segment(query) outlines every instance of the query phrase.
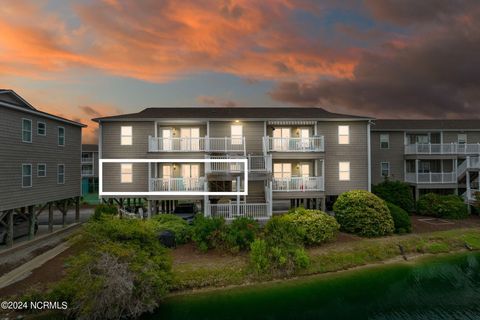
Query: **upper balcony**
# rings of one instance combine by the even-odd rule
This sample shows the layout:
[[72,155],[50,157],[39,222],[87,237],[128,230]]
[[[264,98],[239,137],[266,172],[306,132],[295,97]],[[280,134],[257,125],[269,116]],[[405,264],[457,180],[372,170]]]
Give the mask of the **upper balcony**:
[[324,136],[305,137],[295,138],[284,138],[272,137],[264,136],[263,139],[263,147],[265,152],[324,152]]
[[232,138],[232,137],[194,137],[166,138],[149,136],[149,152],[238,152],[245,153],[246,150],[245,137]]
[[429,172],[423,173],[407,172],[405,177],[405,181],[410,183],[421,184],[448,184],[457,183],[457,172]]
[[84,177],[92,176],[94,175],[94,171],[92,166],[82,166],[81,171],[81,175]]
[[[247,169],[249,173],[272,173],[272,159],[271,155],[264,156],[262,155],[249,155],[245,157],[241,156],[231,156],[227,155],[225,156],[208,156],[207,159],[247,159],[248,168]],[[208,173],[225,173],[229,174],[242,173],[246,170],[245,169],[242,162],[207,162],[204,170]]]
[[473,154],[480,154],[480,144],[461,144],[455,143],[443,144],[421,143],[416,143],[414,144],[409,144],[405,145],[405,154],[409,154],[416,155],[414,154],[429,155],[440,155]]

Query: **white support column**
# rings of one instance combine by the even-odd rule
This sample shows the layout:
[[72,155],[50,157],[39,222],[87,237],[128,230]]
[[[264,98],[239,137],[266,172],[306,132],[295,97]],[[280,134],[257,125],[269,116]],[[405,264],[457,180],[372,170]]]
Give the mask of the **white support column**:
[[[240,196],[241,195],[237,194],[237,215],[241,214],[240,213]],[[241,189],[240,186],[240,176],[237,176],[236,181],[237,189],[237,193],[239,193]]]
[[151,205],[151,200],[147,200],[147,218],[150,219],[151,217],[152,206]]
[[470,173],[467,169],[466,174],[466,179],[467,195],[467,200],[470,200],[471,189],[470,182]]
[[418,177],[419,171],[417,170],[419,170],[418,166],[419,168],[419,160],[417,159],[415,159],[415,177],[417,185],[418,183]]
[[153,164],[149,162],[147,163],[148,167],[148,184],[149,192],[153,191],[152,190],[151,185],[151,180],[152,176],[151,175],[151,164]]

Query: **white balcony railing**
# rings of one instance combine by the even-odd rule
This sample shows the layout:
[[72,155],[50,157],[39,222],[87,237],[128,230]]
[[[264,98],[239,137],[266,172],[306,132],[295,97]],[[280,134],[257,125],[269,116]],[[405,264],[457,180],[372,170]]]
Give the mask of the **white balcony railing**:
[[261,156],[256,156],[248,155],[248,168],[249,172],[272,172],[272,157],[271,155]]
[[149,136],[149,152],[245,152],[245,137],[235,138],[228,137],[216,138],[209,137],[167,138]]
[[467,156],[465,160],[457,167],[457,176],[460,177],[466,170],[471,169],[480,169],[480,157],[473,157]]
[[273,178],[273,191],[300,191],[304,192],[309,191],[324,191],[324,180],[323,176],[316,177],[312,177],[299,177],[277,178]]
[[84,176],[93,176],[94,174],[93,170],[88,170],[82,169],[81,171],[81,175]]
[[177,178],[150,178],[150,187],[149,191],[152,192],[172,191],[176,192],[189,191],[205,191],[205,178],[203,177],[194,178],[190,177],[181,177]]
[[[248,155],[247,157],[241,156],[233,156],[228,155],[224,156],[207,156],[207,159],[247,159],[249,173],[262,172],[271,172],[272,166],[272,160],[271,155],[263,156],[256,156]],[[205,166],[206,173],[242,173],[245,171],[244,164],[241,162],[207,162]]]
[[314,136],[316,137],[300,138],[287,138],[267,137],[263,137],[263,143],[264,151],[269,152],[273,151],[280,152],[324,152],[324,136]]
[[409,144],[405,145],[405,154],[480,154],[480,144],[460,144],[456,143],[444,144],[420,144]]
[[415,173],[407,172],[405,179],[406,182],[422,184],[430,184],[453,183],[457,183],[457,176],[456,172],[439,172],[419,173]]
[[82,157],[81,159],[81,163],[84,164],[89,164],[93,163],[93,158],[91,157]]
[[222,217],[227,220],[234,219],[240,217],[247,217],[252,218],[257,220],[268,219],[271,217],[271,207],[269,203],[242,203],[232,202],[225,204],[211,204],[207,201],[206,208],[206,215],[216,217]]

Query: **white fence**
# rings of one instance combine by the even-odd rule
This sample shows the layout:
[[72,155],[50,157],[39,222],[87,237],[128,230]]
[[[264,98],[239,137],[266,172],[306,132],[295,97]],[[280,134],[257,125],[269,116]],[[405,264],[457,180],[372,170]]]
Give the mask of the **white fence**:
[[287,138],[265,137],[263,139],[263,146],[265,152],[275,151],[286,152],[324,152],[324,136],[315,136],[317,137],[299,138]]
[[252,218],[257,220],[268,219],[271,217],[271,207],[269,203],[243,203],[232,202],[225,204],[213,204],[207,203],[206,208],[208,215],[215,217],[222,217],[227,220],[234,219],[238,217],[247,217]]
[[203,177],[196,178],[186,177],[182,177],[178,178],[150,178],[150,192],[163,191],[205,191],[205,178]]
[[245,137],[234,138],[228,137],[217,138],[205,137],[166,138],[149,136],[149,151],[152,152],[241,152],[245,153]]
[[436,183],[434,184],[441,183],[457,183],[457,176],[456,172],[444,172],[438,173],[434,172],[426,173],[411,173],[407,172],[405,178],[406,182],[415,183]]
[[277,178],[273,178],[273,191],[303,191],[301,192],[310,191],[324,191],[324,180],[323,176],[319,177],[312,177],[299,177]]
[[480,144],[460,144],[456,143],[444,144],[420,144],[411,144],[405,145],[405,154],[480,154]]

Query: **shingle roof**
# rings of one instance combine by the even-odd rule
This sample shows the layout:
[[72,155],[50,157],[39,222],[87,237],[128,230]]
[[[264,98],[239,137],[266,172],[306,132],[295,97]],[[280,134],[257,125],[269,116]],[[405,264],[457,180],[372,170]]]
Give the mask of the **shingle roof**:
[[95,121],[137,120],[148,120],[153,118],[174,119],[182,119],[186,118],[191,119],[293,119],[349,119],[368,120],[373,118],[333,113],[317,107],[158,107],[156,108],[147,108],[140,112],[92,119]]
[[439,129],[446,130],[480,130],[480,119],[463,119],[453,120],[446,119],[416,120],[412,119],[407,120],[399,119],[376,119],[371,128],[372,131],[385,131],[389,130],[393,131],[414,130],[435,130]]

